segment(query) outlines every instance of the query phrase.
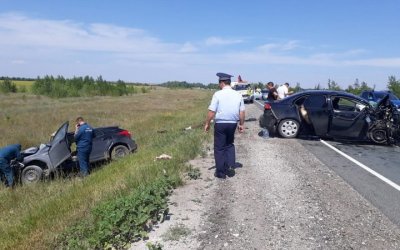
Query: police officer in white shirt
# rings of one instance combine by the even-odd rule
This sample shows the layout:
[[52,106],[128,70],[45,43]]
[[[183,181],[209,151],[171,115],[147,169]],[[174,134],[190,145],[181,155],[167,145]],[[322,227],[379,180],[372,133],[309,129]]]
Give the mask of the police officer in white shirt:
[[226,178],[226,175],[230,176],[234,176],[235,157],[234,136],[237,126],[240,133],[244,132],[245,108],[242,96],[230,87],[232,75],[221,73],[217,73],[219,80],[219,86],[221,90],[218,91],[213,95],[211,103],[208,109],[208,113],[204,129],[207,132],[210,128],[210,121],[215,118],[214,133],[214,153],[216,168],[215,177],[220,178]]

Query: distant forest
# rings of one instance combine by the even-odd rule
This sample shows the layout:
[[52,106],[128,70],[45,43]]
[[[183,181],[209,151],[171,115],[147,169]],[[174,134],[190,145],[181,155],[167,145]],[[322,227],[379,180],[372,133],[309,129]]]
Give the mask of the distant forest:
[[[5,93],[11,93],[20,91],[13,81],[33,81],[32,90],[33,94],[45,95],[58,98],[63,97],[79,96],[108,95],[117,96],[126,95],[139,92],[145,92],[149,90],[148,86],[153,86],[157,85],[169,88],[183,88],[192,89],[196,88],[205,89],[218,89],[218,84],[212,83],[206,85],[202,83],[191,83],[184,81],[170,81],[159,84],[125,82],[121,80],[114,82],[106,81],[100,76],[95,79],[89,76],[81,77],[74,77],[70,79],[59,76],[55,77],[49,76],[33,78],[17,77],[6,77],[2,76],[0,79],[0,92]],[[328,79],[327,83],[323,85],[319,83],[315,85],[313,89],[323,89],[343,91],[358,95],[365,90],[371,90],[375,89],[375,85],[370,85],[364,81],[360,82],[357,78],[354,83],[347,86],[347,88],[343,88],[334,80]],[[386,88],[392,92],[400,98],[400,80],[397,80],[395,76],[389,76]],[[304,89],[299,82],[290,86],[290,90],[297,92]],[[259,82],[257,83],[249,83],[254,88],[265,88],[265,83]]]
[[36,79],[15,77],[7,78],[9,77],[0,77],[0,92],[5,93],[27,92],[26,85],[19,88],[16,85],[23,81],[31,81],[32,83],[30,90],[31,93],[38,95],[43,95],[55,98],[71,97],[90,96],[119,96],[140,93],[145,93],[149,91],[151,87],[145,86],[148,84],[127,84],[123,81],[119,80],[116,82],[110,82],[106,81],[100,76],[95,79],[89,76],[81,77],[65,78],[62,76],[52,77],[54,76],[47,76],[43,77],[37,77]]
[[159,85],[162,86],[170,88],[192,88],[211,89],[218,89],[218,84],[214,84],[210,83],[209,85],[205,85],[201,83],[191,83],[184,81],[170,81],[166,82]]
[[0,80],[4,80],[19,81],[33,81],[36,79],[32,78],[18,77],[10,77],[2,76],[1,75]]

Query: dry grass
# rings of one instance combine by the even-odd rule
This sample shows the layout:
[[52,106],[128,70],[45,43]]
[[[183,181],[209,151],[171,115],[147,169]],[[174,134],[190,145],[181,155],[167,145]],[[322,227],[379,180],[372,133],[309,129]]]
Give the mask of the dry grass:
[[[88,178],[83,180],[71,179],[60,179],[31,186],[18,187],[15,191],[6,190],[0,186],[0,249],[37,249],[48,248],[60,232],[78,220],[84,219],[92,207],[100,202],[122,194],[139,185],[151,181],[164,169],[168,171],[180,171],[174,166],[196,153],[198,142],[202,136],[200,129],[188,133],[181,130],[186,127],[200,125],[204,119],[211,92],[198,90],[170,90],[162,88],[157,88],[149,93],[122,97],[103,97],[52,99],[32,95],[14,94],[0,97],[0,146],[12,143],[22,143],[24,148],[45,142],[54,131],[65,121],[72,121],[78,116],[84,116],[92,126],[118,125],[131,131],[139,146],[138,152],[95,172]],[[174,155],[174,161],[166,162],[153,162],[154,157],[162,153]],[[167,130],[167,133],[156,133],[161,130]]]

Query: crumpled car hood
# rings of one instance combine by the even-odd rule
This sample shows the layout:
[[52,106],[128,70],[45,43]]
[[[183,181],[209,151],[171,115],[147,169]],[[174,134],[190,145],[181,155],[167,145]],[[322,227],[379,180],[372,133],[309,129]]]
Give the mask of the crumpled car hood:
[[391,105],[389,97],[389,95],[386,95],[385,97],[378,101],[377,106],[376,104],[376,109],[378,109],[389,106],[390,105]]

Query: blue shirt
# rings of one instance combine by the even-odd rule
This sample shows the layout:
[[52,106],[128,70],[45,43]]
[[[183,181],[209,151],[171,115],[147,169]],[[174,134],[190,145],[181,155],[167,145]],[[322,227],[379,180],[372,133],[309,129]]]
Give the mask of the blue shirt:
[[91,150],[92,146],[93,130],[91,126],[89,126],[86,122],[79,127],[78,132],[74,135],[75,139],[78,150],[80,149],[83,150]]
[[244,102],[243,101],[242,95],[234,90],[229,86],[225,86],[222,90],[218,91],[213,95],[210,106],[207,108],[211,111],[215,111],[215,123],[237,123],[239,120],[239,113],[245,110]]
[[20,144],[14,144],[1,148],[0,149],[0,162],[2,159],[3,161],[5,160],[8,164],[11,160],[16,159],[22,162],[22,155],[20,154],[21,146]]

